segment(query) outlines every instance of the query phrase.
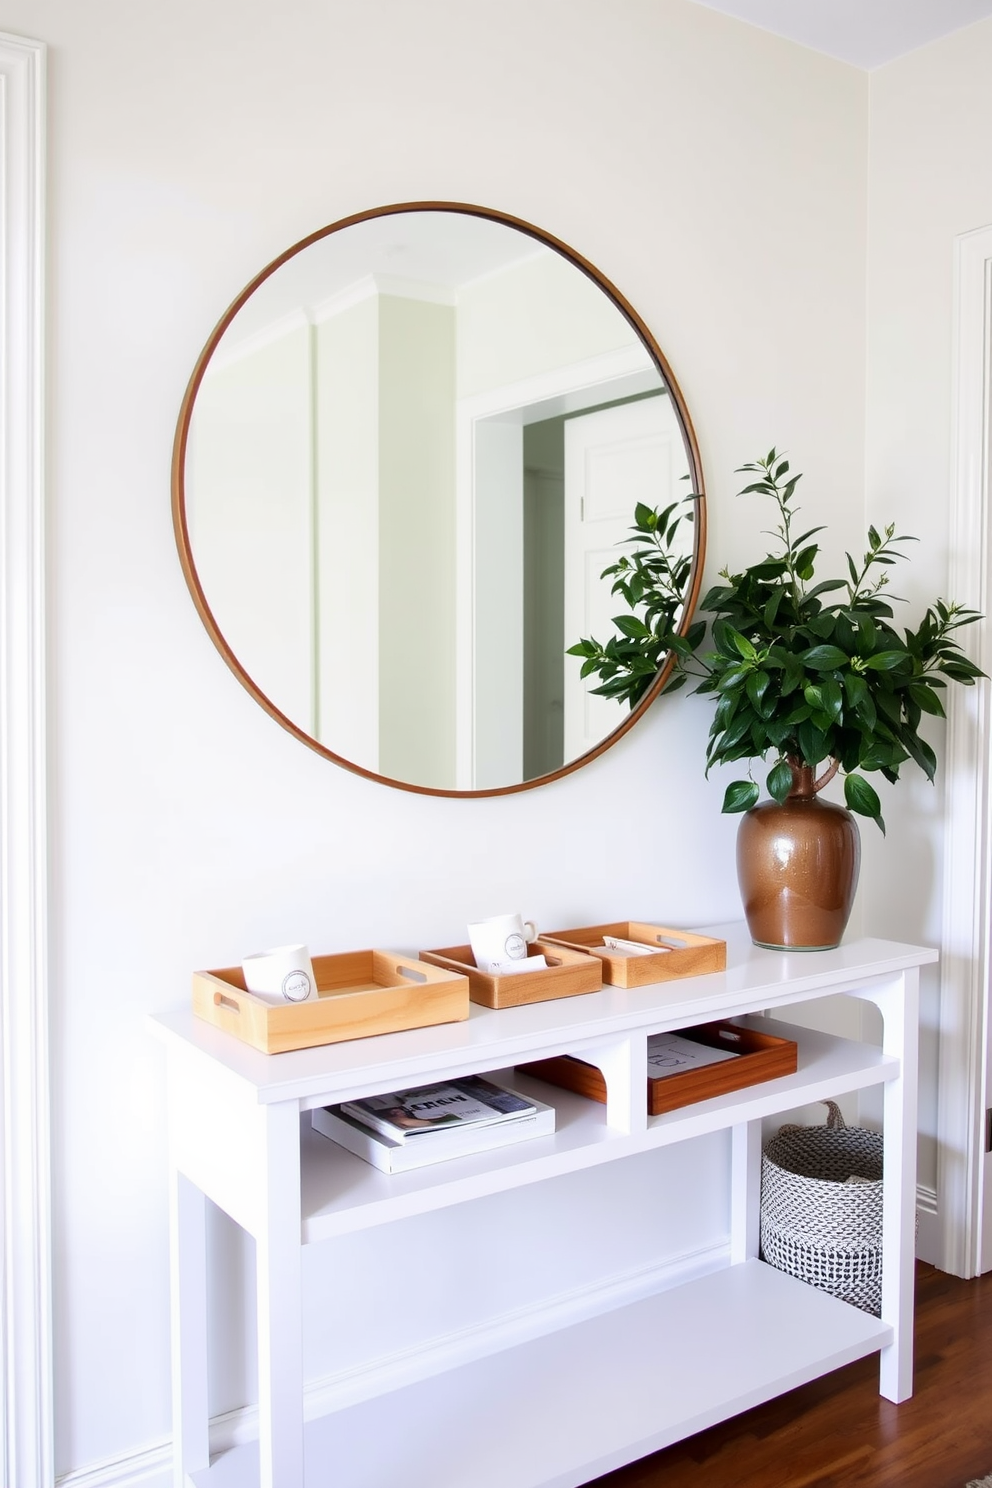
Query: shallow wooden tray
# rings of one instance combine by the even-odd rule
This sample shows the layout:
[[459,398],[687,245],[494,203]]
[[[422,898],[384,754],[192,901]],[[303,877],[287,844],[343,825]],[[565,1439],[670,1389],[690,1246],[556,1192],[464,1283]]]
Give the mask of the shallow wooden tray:
[[420,959],[447,970],[460,973],[468,978],[470,1000],[497,1009],[571,996],[601,990],[603,982],[602,968],[598,959],[578,950],[551,943],[543,936],[527,946],[528,955],[544,954],[549,964],[547,968],[510,975],[490,975],[478,970],[470,945],[465,945],[422,951]]
[[312,958],[319,1000],[296,1004],[271,1004],[246,990],[241,967],[199,972],[193,974],[193,1010],[199,1016],[268,1054],[466,1019],[469,1013],[469,986],[467,976],[383,950],[372,949]]
[[[739,1058],[648,1080],[648,1113],[657,1115],[703,1100],[796,1072],[798,1049],[795,1041],[741,1027],[731,1022],[720,1022],[678,1030],[681,1035],[709,1047],[739,1050]],[[520,1066],[526,1073],[605,1104],[607,1094],[605,1078],[600,1070],[572,1056],[561,1056]]]
[[[606,924],[550,932],[542,938],[554,944],[596,956],[603,962],[603,981],[609,985],[632,988],[678,978],[721,971],[726,969],[726,941],[688,931],[641,922],[614,922]],[[622,956],[604,946],[603,939],[606,934],[646,945],[667,947],[654,955]]]

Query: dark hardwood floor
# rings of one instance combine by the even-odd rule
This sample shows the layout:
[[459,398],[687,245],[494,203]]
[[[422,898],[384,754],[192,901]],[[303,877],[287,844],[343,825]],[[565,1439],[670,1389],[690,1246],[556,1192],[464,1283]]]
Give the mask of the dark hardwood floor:
[[899,1407],[879,1397],[877,1354],[595,1481],[595,1488],[796,1488],[962,1488],[969,1481],[992,1473],[992,1274],[966,1283],[918,1262],[915,1394]]

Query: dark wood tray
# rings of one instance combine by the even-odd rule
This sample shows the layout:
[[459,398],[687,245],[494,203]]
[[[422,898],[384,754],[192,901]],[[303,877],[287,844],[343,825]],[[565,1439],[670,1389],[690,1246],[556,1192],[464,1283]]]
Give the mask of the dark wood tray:
[[[655,1115],[795,1072],[797,1068],[798,1047],[794,1041],[727,1022],[719,1022],[671,1031],[709,1047],[739,1050],[739,1058],[648,1080],[648,1113]],[[526,1073],[605,1104],[607,1094],[605,1078],[599,1069],[573,1056],[559,1056],[519,1066]]]

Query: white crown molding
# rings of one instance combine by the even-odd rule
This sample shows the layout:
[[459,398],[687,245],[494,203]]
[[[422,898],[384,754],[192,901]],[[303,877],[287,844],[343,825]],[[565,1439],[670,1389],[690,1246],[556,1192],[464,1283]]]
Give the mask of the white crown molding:
[[3,1481],[18,1488],[48,1488],[54,1479],[51,1296],[51,1233],[47,952],[47,821],[45,567],[43,435],[44,142],[45,46],[40,42],[0,33],[0,241],[0,415],[3,431],[0,465],[0,561],[1,568],[0,633],[0,1062],[3,1102],[3,1230],[2,1471]]
[[225,345],[226,337],[222,337],[204,373],[204,380],[297,331],[326,322],[368,299],[386,295],[451,307],[456,306],[457,298],[452,290],[422,281],[379,274],[369,274],[343,289],[317,302],[296,307],[250,334]]
[[[941,1268],[963,1277],[975,1276],[981,1268],[985,1019],[988,998],[990,850],[989,791],[990,707],[988,682],[972,688],[949,688],[946,777],[944,902],[942,936],[937,1138],[938,1158],[937,1188],[942,1226]],[[984,671],[992,670],[992,622],[989,618],[989,417],[992,395],[990,352],[992,333],[992,227],[961,235],[955,243],[953,430],[950,518],[949,596],[981,611],[986,618],[961,634],[964,648]]]
[[458,302],[458,292],[451,287],[435,284],[428,281],[380,273],[375,273],[372,277],[376,292],[381,296],[390,296],[455,308]]
[[309,329],[311,321],[303,309],[294,309],[249,335],[225,345],[225,337],[221,338],[204,372],[204,381],[297,331]]
[[354,306],[367,300],[378,296],[379,292],[376,276],[369,274],[340,290],[315,303],[309,313],[313,323],[319,325],[341,314]]

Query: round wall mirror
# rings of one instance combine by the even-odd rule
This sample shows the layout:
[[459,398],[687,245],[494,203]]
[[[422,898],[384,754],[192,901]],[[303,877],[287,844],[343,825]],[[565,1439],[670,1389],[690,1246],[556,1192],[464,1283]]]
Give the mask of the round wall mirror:
[[394,786],[445,795],[483,795],[525,789],[574,770],[610,745],[643,714],[668,675],[666,659],[634,706],[600,695],[570,647],[584,638],[609,639],[625,606],[601,574],[624,551],[638,506],[661,510],[686,499],[694,517],[678,528],[688,562],[678,630],[687,629],[700,584],[706,524],[698,450],[681,394],[651,333],[618,291],[573,250],[529,224],[483,208],[447,203],[412,203],[383,208],[333,224],[289,249],[259,274],[225,313],[196,364],[181,410],[173,466],[173,514],[183,569],[199,612],[226,662],[260,704],[299,739],[337,763]]

